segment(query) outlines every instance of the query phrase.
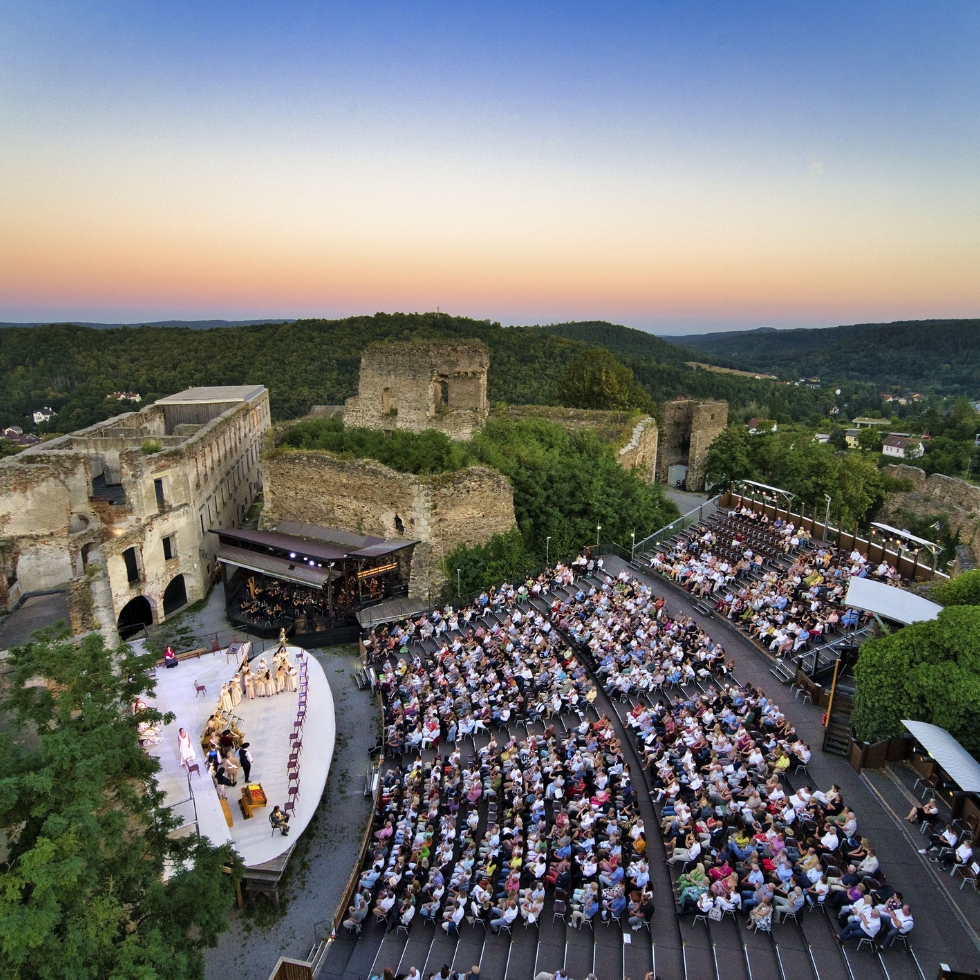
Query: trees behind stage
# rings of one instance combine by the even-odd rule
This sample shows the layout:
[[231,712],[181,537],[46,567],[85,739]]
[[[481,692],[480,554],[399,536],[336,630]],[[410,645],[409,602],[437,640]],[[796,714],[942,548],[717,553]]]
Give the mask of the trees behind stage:
[[907,719],[931,723],[946,729],[972,754],[980,754],[980,606],[962,605],[943,609],[936,620],[911,624],[888,636],[870,639],[862,645],[855,670],[856,690],[852,723],[860,740],[871,742],[906,733],[900,721]]
[[450,580],[446,591],[455,594],[457,568],[463,593],[476,591],[506,579],[521,577],[533,567],[577,551],[600,536],[603,542],[629,543],[634,530],[638,541],[679,517],[677,508],[665,495],[662,485],[651,484],[618,464],[613,449],[589,429],[574,435],[542,418],[527,418],[517,422],[491,417],[471,445],[474,459],[507,475],[513,487],[517,532],[496,536],[484,546],[458,548],[445,559],[444,569]]
[[0,743],[0,756],[6,761],[0,777],[0,824],[8,847],[0,868],[0,975],[25,980],[36,978],[179,980],[204,977],[203,948],[214,944],[225,923],[241,873],[240,859],[229,846],[215,847],[195,835],[171,837],[179,823],[166,808],[155,778],[160,763],[140,747],[136,726],[142,721],[160,721],[159,713],[148,709],[133,715],[134,702],[152,691],[153,656],[134,654],[128,646],[113,654],[96,635],[74,644],[64,629],[52,626],[36,634],[31,643],[12,652],[12,686],[0,704],[10,731]]

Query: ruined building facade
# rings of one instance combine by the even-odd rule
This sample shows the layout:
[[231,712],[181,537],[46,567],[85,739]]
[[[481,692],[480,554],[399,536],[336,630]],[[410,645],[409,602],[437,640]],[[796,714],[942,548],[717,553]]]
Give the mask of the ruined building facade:
[[99,626],[109,642],[115,642],[116,631],[158,622],[205,595],[215,571],[214,553],[217,544],[211,528],[238,526],[262,486],[261,441],[270,423],[268,391],[260,385],[192,389],[164,398],[138,412],[127,413],[68,435],[52,439],[0,462],[0,611],[13,607],[23,596],[52,589],[67,589],[73,629],[78,632]]
[[727,427],[728,415],[728,403],[724,401],[698,401],[690,399],[678,399],[664,404],[664,427],[658,442],[657,453],[657,479],[661,482],[668,482],[669,467],[680,464],[687,466],[686,488],[690,490],[703,490],[705,485],[705,468],[708,451],[712,442]]
[[481,428],[488,414],[487,390],[488,350],[481,341],[469,340],[456,343],[397,342],[371,344],[362,354],[359,379],[358,395],[347,400],[344,415],[344,424],[384,430],[407,429],[416,432],[436,428],[454,439],[465,440]]

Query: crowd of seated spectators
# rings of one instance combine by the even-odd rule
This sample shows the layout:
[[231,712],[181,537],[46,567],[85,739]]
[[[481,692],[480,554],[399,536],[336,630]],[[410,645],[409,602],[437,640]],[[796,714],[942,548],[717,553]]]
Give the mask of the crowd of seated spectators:
[[539,612],[516,607],[499,620],[468,623],[463,631],[441,634],[439,647],[429,660],[416,653],[410,660],[406,655],[385,661],[377,676],[384,699],[386,750],[392,755],[443,745],[519,720],[530,722],[544,720],[565,709],[581,715],[595,698],[595,688],[583,665],[576,660],[549,620]]
[[674,688],[712,676],[724,677],[733,665],[726,657],[724,648],[710,639],[691,618],[682,615],[668,616],[664,598],[655,598],[649,586],[629,578],[624,571],[613,586],[579,592],[560,604],[555,613],[557,626],[569,635],[590,658],[607,694],[614,698],[623,698],[640,692],[649,693]]
[[858,613],[842,606],[849,578],[867,576],[898,586],[901,577],[886,561],[874,564],[858,551],[843,554],[829,544],[813,546],[807,534],[790,521],[772,520],[745,507],[731,515],[718,517],[710,525],[699,525],[680,538],[671,548],[658,551],[650,559],[651,567],[713,605],[716,610],[734,622],[778,658],[797,655],[826,636],[858,623]]
[[[842,917],[840,939],[869,938],[890,944],[899,933],[907,934],[914,925],[909,908],[885,879],[870,841],[858,833],[858,817],[845,803],[837,786],[819,792],[802,783],[794,790],[785,776],[792,771],[805,774],[811,753],[778,707],[758,690],[707,672],[688,676],[674,695],[658,687],[638,687],[636,702],[625,718],[644,758],[669,860],[682,868],[676,895],[679,914],[698,914],[714,918],[746,912],[747,928],[771,929],[771,924],[810,905],[831,908]],[[625,669],[633,670],[649,656],[655,666],[672,640],[659,637],[660,626],[671,622],[667,607],[647,586],[625,574],[615,580],[608,578],[584,600],[566,603],[562,615],[588,646],[599,635],[598,654],[609,648],[631,652]],[[693,630],[687,652],[679,642],[674,656],[682,658],[713,650],[710,641]],[[614,631],[613,636],[602,636],[601,629]]]
[[[590,923],[598,915],[640,928],[653,912],[643,823],[637,815],[634,791],[616,734],[608,718],[595,721],[584,720],[562,735],[551,725],[522,739],[508,736],[501,747],[493,736],[478,752],[464,757],[460,747],[426,764],[419,758],[385,774],[372,852],[359,881],[360,900],[356,900],[344,925],[358,930],[369,909],[393,928],[409,926],[416,914],[456,936],[464,920],[496,932],[507,929],[519,918],[529,925],[537,923],[549,891],[566,904],[571,924]],[[486,812],[481,816],[480,800],[486,800]]]
[[585,574],[602,568],[602,560],[583,555],[567,566],[561,563],[518,585],[506,583],[485,591],[471,604],[458,611],[450,604],[432,611],[414,620],[376,626],[368,631],[362,642],[369,662],[378,662],[395,653],[407,654],[412,644],[420,644],[428,640],[439,642],[447,635],[473,627],[474,633],[479,631],[481,621],[496,615],[518,614],[511,620],[519,626],[523,616],[521,609],[533,598],[548,597],[556,587],[571,587],[577,574]]
[[[591,571],[596,565],[586,556],[569,567],[559,565],[518,587],[493,590],[459,614],[449,606],[411,623],[370,633],[365,645],[375,653],[385,715],[385,743],[390,756],[435,748],[434,762],[408,761],[385,775],[375,849],[359,884],[365,893],[344,925],[354,929],[368,912],[371,891],[380,883],[383,890],[372,908],[380,917],[395,910],[390,926],[409,925],[416,912],[454,935],[464,919],[497,932],[519,919],[535,923],[551,890],[572,927],[591,923],[598,916],[640,929],[653,913],[645,835],[627,765],[612,723],[606,717],[585,718],[597,692],[588,672],[540,610],[525,604],[533,596],[550,601],[555,586],[571,587],[577,571]],[[467,737],[489,731],[489,743],[466,756]],[[417,643],[434,638],[438,648],[423,655]],[[526,737],[513,735],[523,724]],[[481,820],[481,799],[488,805]],[[542,734],[530,728],[538,721]]]

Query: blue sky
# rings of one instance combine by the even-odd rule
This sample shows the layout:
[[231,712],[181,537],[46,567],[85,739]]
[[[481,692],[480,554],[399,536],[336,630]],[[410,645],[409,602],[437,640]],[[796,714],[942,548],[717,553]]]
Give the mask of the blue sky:
[[341,314],[387,309],[434,309],[523,323],[598,317],[666,332],[763,325],[793,326],[939,315],[976,315],[980,298],[980,197],[978,193],[980,5],[974,3],[726,4],[284,4],[0,4],[0,268],[0,319],[92,319]]

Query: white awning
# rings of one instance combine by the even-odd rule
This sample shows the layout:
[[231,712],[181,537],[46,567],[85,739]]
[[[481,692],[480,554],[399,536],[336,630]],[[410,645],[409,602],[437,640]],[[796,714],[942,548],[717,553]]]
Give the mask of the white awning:
[[903,719],[902,724],[916,739],[941,768],[962,791],[972,793],[980,792],[980,763],[969,754],[947,730],[931,724]]
[[915,622],[935,620],[943,607],[908,591],[866,578],[851,577],[844,602],[847,606],[876,614],[884,618],[907,625]]

